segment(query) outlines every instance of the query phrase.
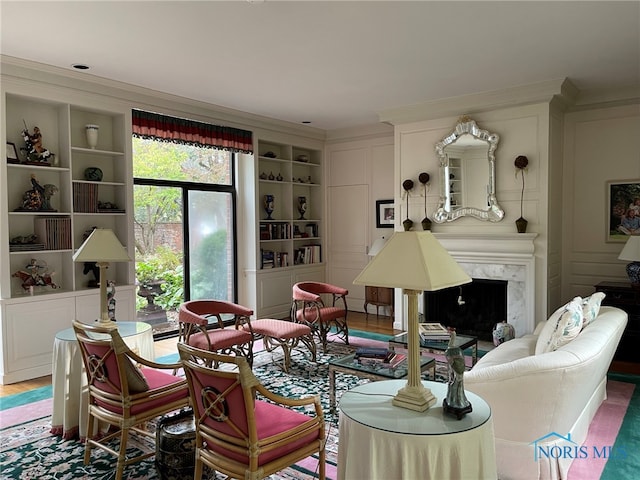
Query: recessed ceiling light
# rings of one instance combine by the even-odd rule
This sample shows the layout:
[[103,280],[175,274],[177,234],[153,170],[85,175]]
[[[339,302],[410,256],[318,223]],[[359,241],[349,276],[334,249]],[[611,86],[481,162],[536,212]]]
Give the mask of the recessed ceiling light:
[[87,65],[85,64],[72,64],[72,67],[79,70],[87,70],[91,68]]

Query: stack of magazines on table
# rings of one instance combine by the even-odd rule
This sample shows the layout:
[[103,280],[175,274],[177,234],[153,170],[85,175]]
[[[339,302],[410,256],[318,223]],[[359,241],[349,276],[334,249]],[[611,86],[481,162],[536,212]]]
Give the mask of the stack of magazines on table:
[[382,368],[394,368],[404,360],[406,359],[406,355],[395,352],[386,348],[368,347],[360,347],[356,350],[355,359],[360,365],[378,366]]
[[439,323],[419,323],[419,334],[422,342],[443,342],[448,343],[450,339],[450,332],[446,327]]

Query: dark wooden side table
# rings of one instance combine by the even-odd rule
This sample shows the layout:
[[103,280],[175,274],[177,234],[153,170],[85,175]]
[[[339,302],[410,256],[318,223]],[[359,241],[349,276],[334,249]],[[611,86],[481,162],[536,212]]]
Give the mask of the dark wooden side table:
[[364,309],[367,316],[368,316],[368,310],[367,308],[369,304],[376,306],[376,315],[379,315],[379,307],[385,307],[389,308],[390,317],[394,316],[394,288],[369,286],[365,286],[365,298]]
[[602,304],[619,308],[628,313],[628,322],[617,350],[614,356],[614,361],[612,364],[612,370],[630,373],[640,374],[640,355],[638,352],[638,345],[640,345],[640,288],[633,286],[628,282],[601,282],[594,286],[596,291],[605,293],[605,297]]

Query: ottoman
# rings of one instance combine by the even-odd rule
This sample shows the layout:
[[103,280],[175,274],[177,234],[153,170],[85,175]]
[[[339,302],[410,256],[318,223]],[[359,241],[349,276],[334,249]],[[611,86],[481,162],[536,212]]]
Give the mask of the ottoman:
[[[284,363],[283,368],[286,373],[290,365],[290,355],[293,348],[297,347],[300,342],[307,346],[312,355],[312,360],[316,362],[316,346],[312,336],[310,327],[306,325],[285,320],[269,319],[258,319],[251,322],[251,329],[257,338],[262,338],[266,350],[270,352],[278,347],[282,347],[284,355]],[[249,325],[245,324],[243,328],[249,331]]]

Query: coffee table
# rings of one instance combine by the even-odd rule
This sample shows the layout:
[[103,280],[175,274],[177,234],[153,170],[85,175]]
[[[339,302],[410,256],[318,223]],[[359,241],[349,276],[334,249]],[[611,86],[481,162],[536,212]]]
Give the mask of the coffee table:
[[[472,367],[477,361],[477,337],[465,336],[461,335],[457,335],[453,346],[458,347],[463,351],[468,348],[472,348]],[[434,353],[443,355],[448,346],[448,342],[440,341],[427,341],[420,339],[420,349],[421,353],[425,352],[430,353]],[[407,332],[394,336],[389,342],[389,349],[393,350],[397,348],[407,349],[408,345],[408,334]]]
[[[375,381],[379,380],[400,379],[405,378],[407,374],[407,364],[405,359],[394,367],[385,367],[381,365],[360,364],[355,358],[355,354],[352,354],[329,361],[330,408],[334,412],[336,405],[335,376],[337,372],[353,375]],[[425,356],[421,356],[420,361],[420,369],[421,373],[431,369],[431,379],[435,381],[435,368],[436,364],[435,359]]]

